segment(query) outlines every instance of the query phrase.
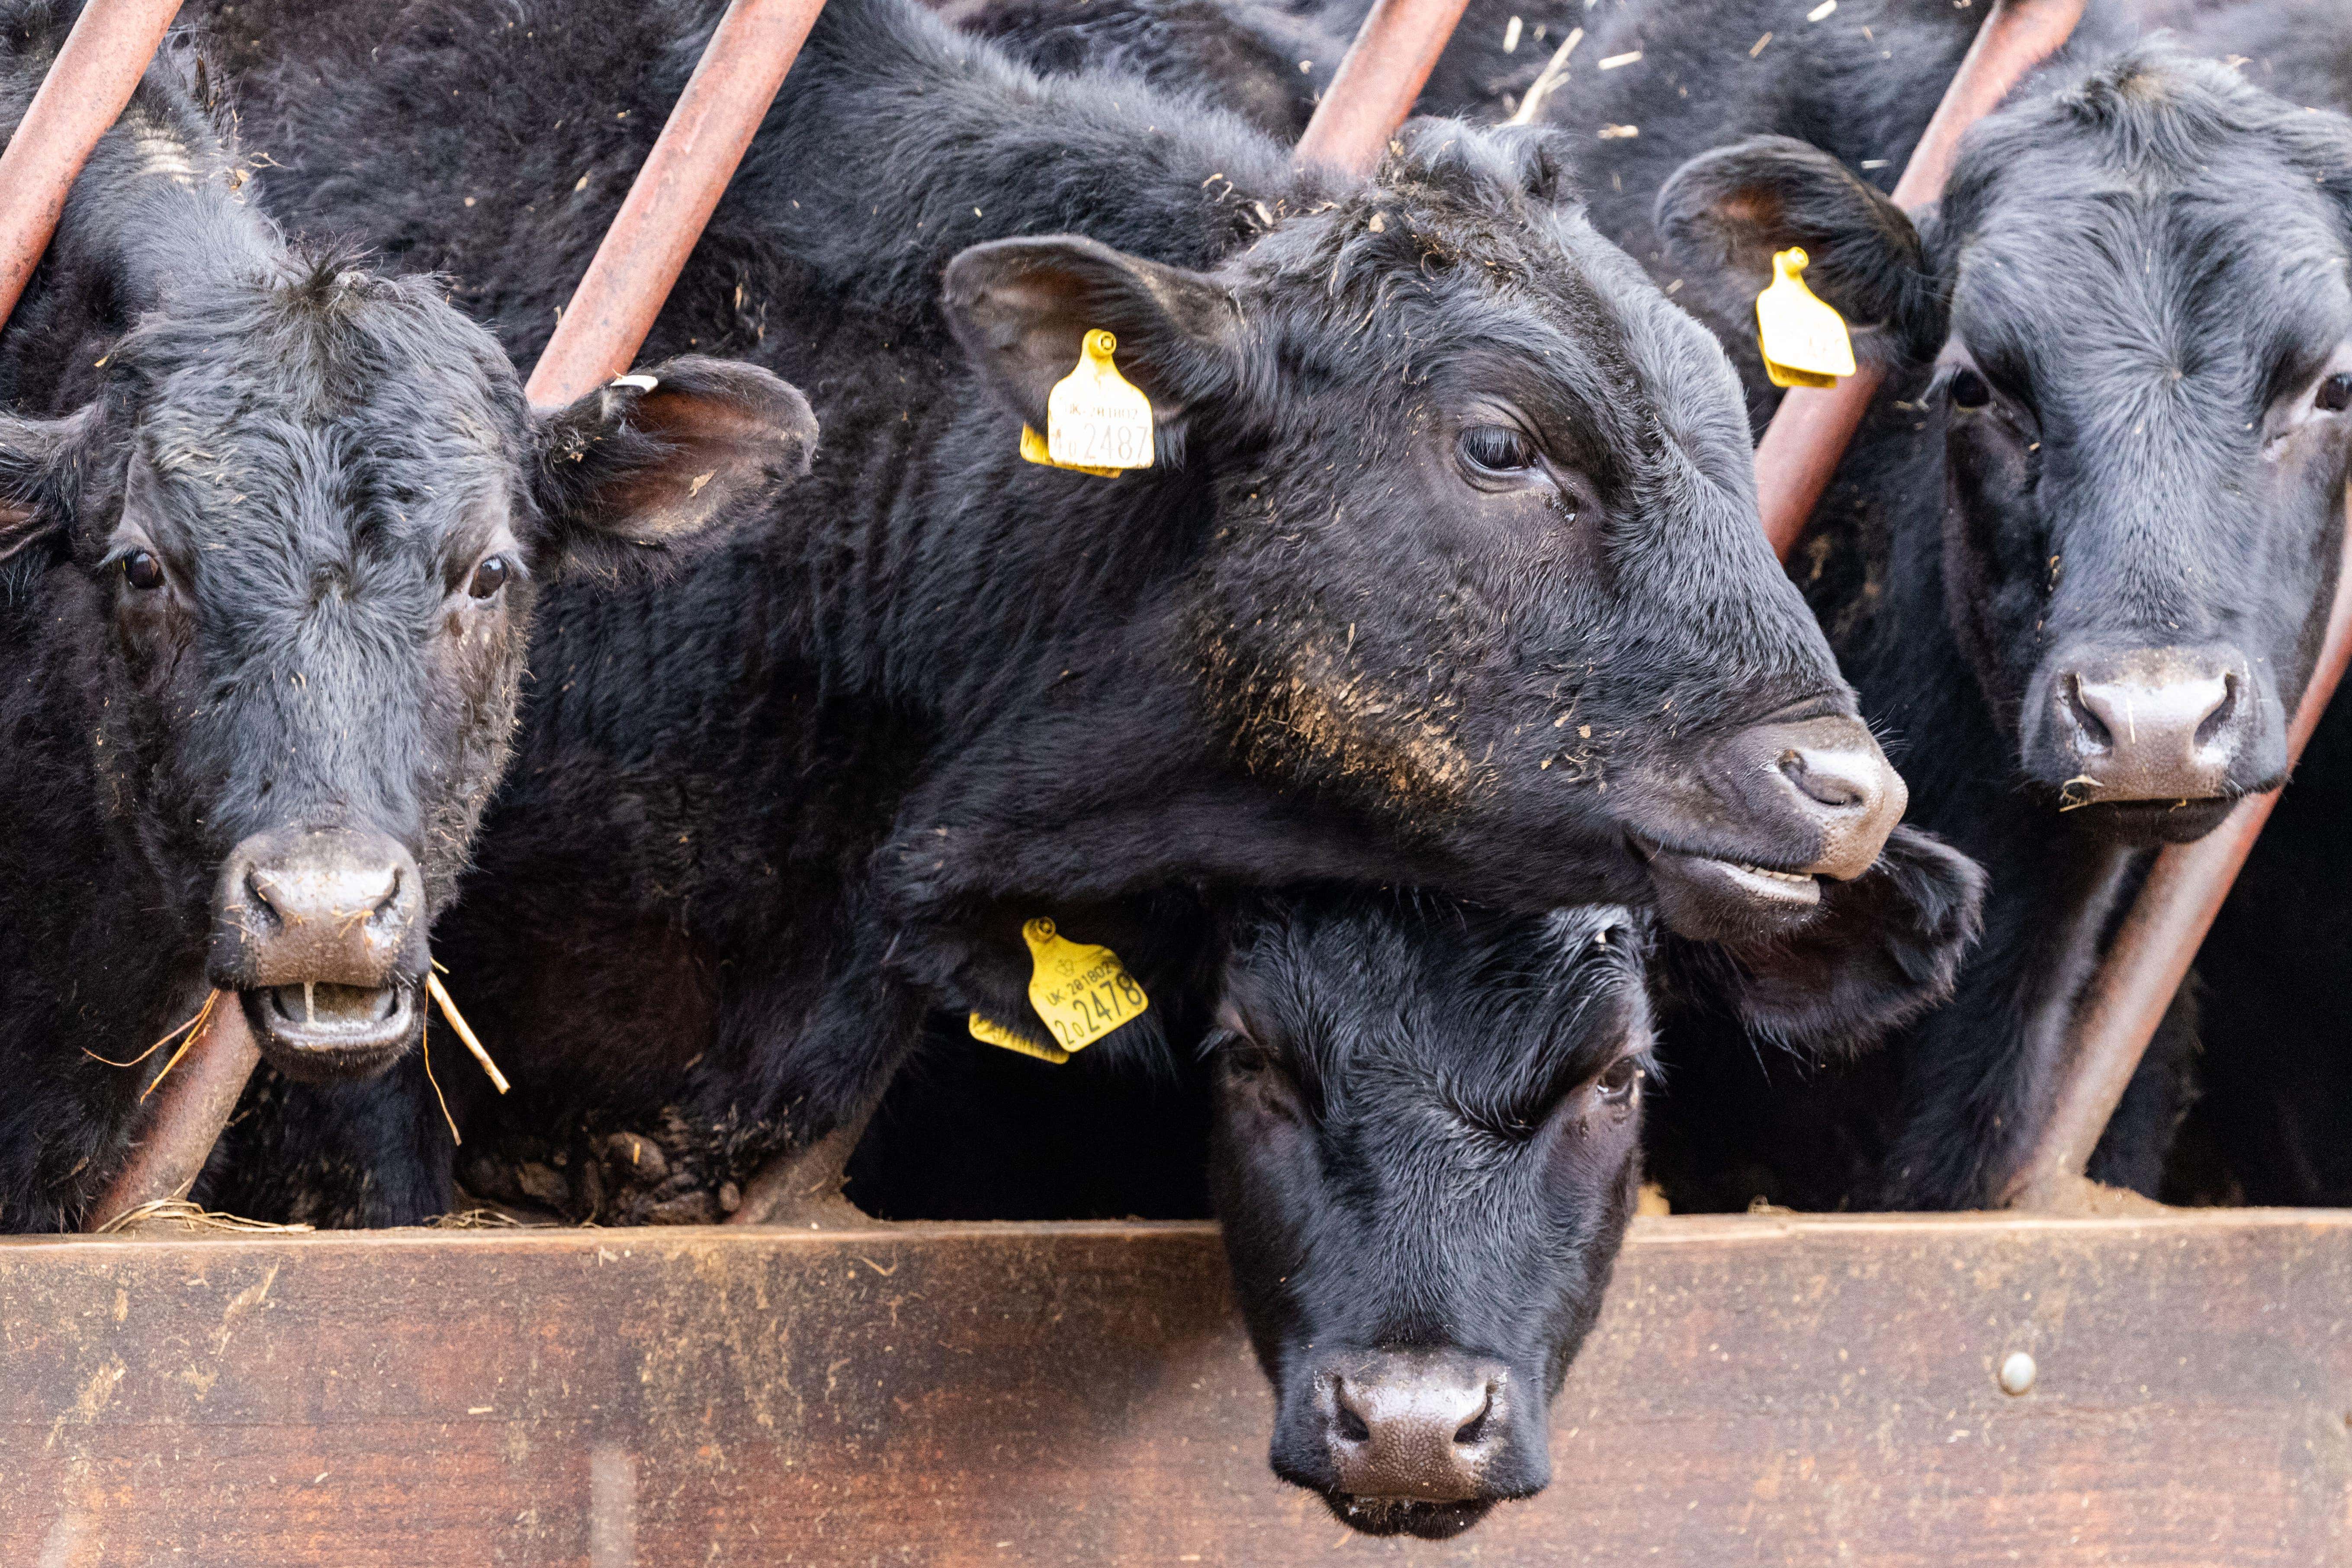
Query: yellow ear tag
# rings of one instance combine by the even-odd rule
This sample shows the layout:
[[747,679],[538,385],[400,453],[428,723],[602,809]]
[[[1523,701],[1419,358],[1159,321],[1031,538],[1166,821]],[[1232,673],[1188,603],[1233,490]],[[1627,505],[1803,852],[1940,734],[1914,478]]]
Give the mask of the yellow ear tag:
[[1057,1065],[1068,1062],[1070,1054],[1055,1047],[1038,1045],[976,1012],[969,1014],[968,1027],[972,1037],[978,1040]]
[[1097,329],[1086,332],[1077,366],[1049,393],[1047,435],[1041,440],[1032,426],[1024,426],[1020,451],[1027,460],[1105,477],[1153,466],[1153,416],[1149,398],[1119,374],[1112,358],[1118,342],[1111,332]]
[[1757,298],[1760,353],[1773,385],[1826,387],[1856,372],[1847,327],[1836,310],[1814,295],[1801,279],[1809,258],[1801,248],[1792,247],[1773,255],[1774,279]]
[[1075,942],[1059,935],[1051,919],[1040,918],[1025,922],[1022,933],[1032,952],[1034,967],[1028,993],[1033,1006],[1061,1048],[1053,1055],[974,1012],[967,1026],[975,1038],[1056,1063],[1147,1011],[1148,997],[1115,953],[1104,946]]

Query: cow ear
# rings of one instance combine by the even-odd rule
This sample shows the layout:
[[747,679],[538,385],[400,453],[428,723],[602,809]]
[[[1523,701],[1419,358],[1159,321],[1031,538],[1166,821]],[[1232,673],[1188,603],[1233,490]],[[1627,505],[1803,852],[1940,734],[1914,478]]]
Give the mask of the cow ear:
[[26,556],[45,544],[62,540],[71,510],[60,482],[68,453],[80,435],[99,421],[99,405],[92,404],[64,418],[28,420],[0,415],[0,565]]
[[1728,1000],[1746,1026],[1769,1037],[1826,1053],[1847,1054],[1869,1048],[1885,1034],[1949,996],[1961,959],[1979,935],[1985,874],[1977,863],[1919,829],[1898,826],[1872,869],[1849,882],[1823,882],[1822,915],[1792,934],[1748,942],[1696,943],[1677,940],[1676,967],[1700,989]]
[[1188,415],[1205,402],[1230,395],[1237,381],[1233,342],[1239,318],[1227,290],[1206,276],[1134,258],[1078,236],[992,241],[962,250],[946,268],[943,303],[947,321],[971,363],[1004,404],[1038,432],[1045,432],[1048,395],[1078,363],[1085,333],[1107,329],[1118,338],[1116,365],[1150,401],[1162,449],[1176,452]]
[[1780,136],[1758,136],[1701,154],[1682,165],[1660,189],[1653,215],[1657,231],[1675,261],[1696,273],[1703,290],[1726,314],[1753,326],[1752,300],[1772,279],[1772,255],[1795,246],[1807,251],[1806,285],[1857,327],[1881,329],[1912,358],[1932,357],[1945,334],[1943,304],[1925,267],[1921,237],[1907,215],[1827,153],[1801,141]]
[[554,529],[557,546],[566,555],[620,553],[635,549],[672,547],[716,534],[733,522],[755,515],[785,487],[809,471],[818,427],[800,391],[757,366],[690,355],[624,376],[538,421],[537,500]]

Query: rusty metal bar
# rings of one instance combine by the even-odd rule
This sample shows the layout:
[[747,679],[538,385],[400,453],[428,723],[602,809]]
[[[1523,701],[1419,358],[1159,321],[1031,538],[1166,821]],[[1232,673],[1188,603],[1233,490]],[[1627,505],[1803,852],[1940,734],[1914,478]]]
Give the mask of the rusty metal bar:
[[[2009,1206],[2034,1209],[2078,1208],[2086,1164],[2279,797],[2277,792],[2242,797],[2215,830],[2193,843],[2168,846],[2158,853],[2142,889],[2079,1004],[2052,1113],[2000,1195]],[[2291,770],[2323,717],[2352,658],[2352,516],[2348,516],[2336,589],[2319,657],[2291,723],[2287,745]]]
[[180,0],[89,0],[0,157],[0,323],[10,315],[52,237],[75,180],[100,139],[120,117],[179,9]]
[[1359,173],[1370,173],[1378,164],[1392,133],[1409,113],[1466,6],[1467,0],[1376,0],[1295,149],[1297,162],[1331,164]]
[[[2082,16],[2085,0],[1995,0],[1891,195],[1894,202],[1909,212],[1937,200],[1948,177],[1963,132],[2003,100],[2023,76],[2064,43]],[[1756,449],[1759,503],[1769,540],[1784,561],[1797,542],[1878,388],[1880,373],[1867,363],[1832,388],[1788,390]]]
[[732,0],[530,377],[526,394],[534,407],[561,406],[628,371],[822,7],[823,0]]
[[122,1168],[84,1217],[84,1229],[95,1231],[147,1203],[185,1196],[203,1168],[260,1058],[240,996],[220,992],[176,1065],[167,1062],[160,1082],[151,1079],[152,1095],[140,1136]]

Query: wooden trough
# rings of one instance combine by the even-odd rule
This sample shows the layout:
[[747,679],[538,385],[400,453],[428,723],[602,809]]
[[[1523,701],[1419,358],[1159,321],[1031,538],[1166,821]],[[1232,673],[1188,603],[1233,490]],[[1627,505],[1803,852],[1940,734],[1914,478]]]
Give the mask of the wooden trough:
[[[0,1563],[35,1568],[173,1563],[383,1568],[749,1564],[1281,1564],[1343,1561],[1967,1568],[1978,1564],[2310,1568],[2352,1559],[2352,1211],[2215,1211],[2138,1219],[1751,1215],[1637,1221],[1601,1322],[1553,1409],[1554,1486],[1447,1544],[1359,1538],[1265,1469],[1271,1402],[1225,1297],[1223,1259],[1209,1225],[908,1225],[810,1234],[751,1227],[33,1239],[0,1242]],[[2003,1394],[1996,1370],[2021,1349],[2037,1363],[2030,1392]]]

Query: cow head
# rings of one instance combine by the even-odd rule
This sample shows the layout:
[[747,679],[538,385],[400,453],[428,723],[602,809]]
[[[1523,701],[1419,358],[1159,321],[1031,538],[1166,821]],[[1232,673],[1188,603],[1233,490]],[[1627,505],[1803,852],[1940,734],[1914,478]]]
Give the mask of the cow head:
[[424,279],[392,281],[343,266],[259,257],[209,284],[182,283],[100,354],[78,411],[50,421],[0,420],[0,557],[80,575],[82,600],[105,626],[92,739],[106,812],[185,930],[209,932],[208,983],[238,993],[268,1060],[298,1078],[381,1069],[417,1037],[430,923],[461,870],[470,836],[508,751],[536,584],[572,563],[603,566],[678,545],[749,509],[804,467],[814,427],[800,395],[760,371],[707,361],[675,361],[544,417],[530,414],[507,356]]
[[1808,279],[1895,360],[1928,368],[1923,418],[1939,441],[1947,615],[2033,792],[2088,829],[2127,843],[2200,837],[2242,794],[2275,787],[2285,770],[2285,722],[2311,670],[2332,598],[2352,452],[2351,125],[2256,92],[2227,70],[2151,45],[2020,100],[1972,131],[1940,207],[1916,223],[1819,150],[1781,137],[1760,137],[1694,159],[1660,192],[1658,226],[1687,261],[1718,263],[1759,288],[1773,250],[1801,244],[1814,259]]
[[1790,1040],[1861,1043],[1946,994],[1976,923],[1982,879],[1970,862],[1905,828],[1870,875],[1827,890],[1825,917],[1800,938],[1727,948],[1675,946],[1669,977],[1649,921],[1618,907],[1581,906],[1538,917],[1506,917],[1430,898],[1347,891],[1258,897],[1234,918],[1213,1055],[1216,1105],[1211,1173],[1237,1294],[1278,1405],[1272,1464],[1359,1530],[1440,1537],[1468,1528],[1497,1500],[1531,1495],[1549,1482],[1548,1406],[1594,1320],[1636,1199],[1643,1081],[1652,1072],[1652,983],[1727,996],[1752,1026]]
[[1087,500],[1077,486],[1125,485],[1116,527],[1164,529],[1161,559],[1182,564],[1177,639],[1205,710],[1243,771],[1411,847],[1417,879],[1533,909],[1580,896],[1664,906],[1681,930],[1790,929],[1815,916],[1824,879],[1852,879],[1869,866],[1905,805],[1905,789],[1862,724],[1821,633],[1763,542],[1740,394],[1720,348],[1596,232],[1562,189],[1559,149],[1546,135],[1416,121],[1378,181],[1267,218],[1271,227],[1213,274],[1159,265],[1079,237],[1002,240],[967,249],[947,269],[946,311],[967,353],[1011,412],[1044,430],[1050,389],[1076,364],[1083,332],[1109,328],[1121,370],[1152,402],[1160,483],[1032,471],[1041,513]]

